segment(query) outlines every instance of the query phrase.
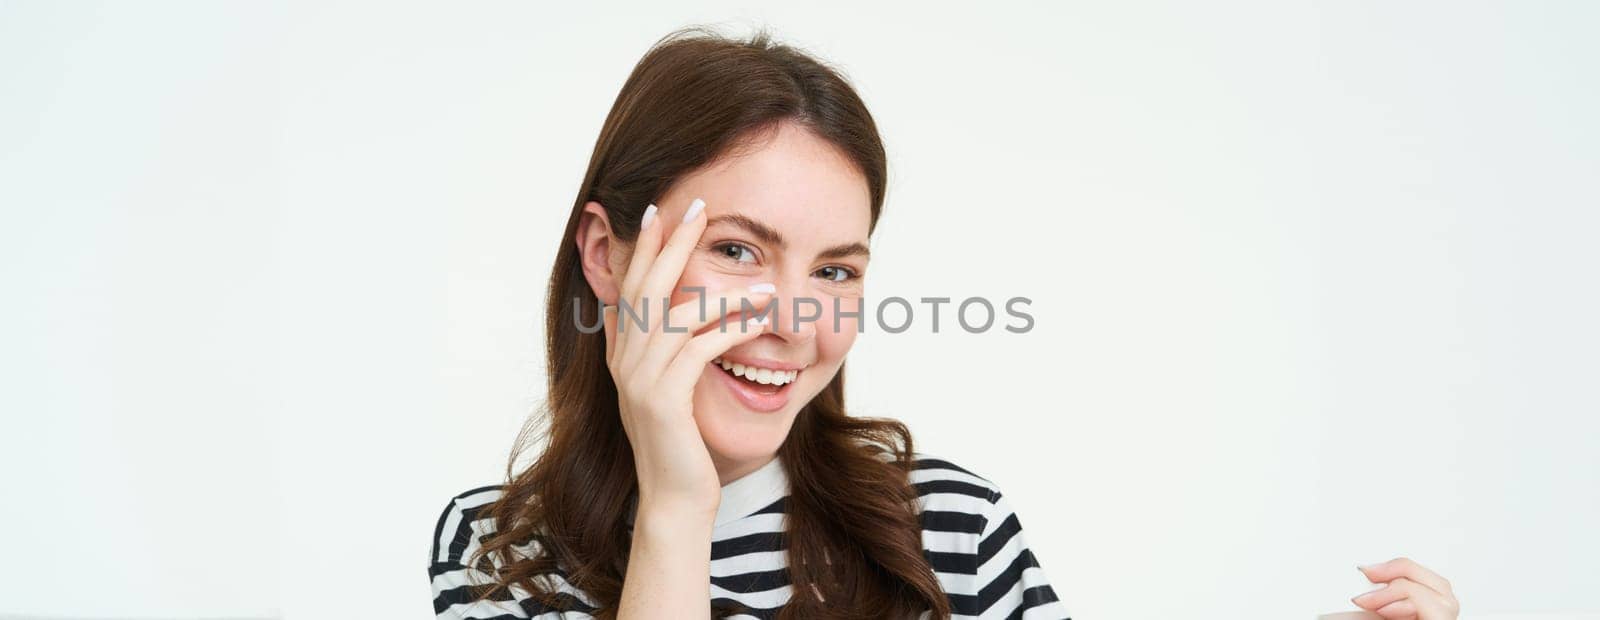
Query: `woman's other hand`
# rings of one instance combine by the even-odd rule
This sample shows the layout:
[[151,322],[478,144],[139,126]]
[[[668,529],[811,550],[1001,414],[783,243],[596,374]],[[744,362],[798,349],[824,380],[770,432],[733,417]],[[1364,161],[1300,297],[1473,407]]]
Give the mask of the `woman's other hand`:
[[666,306],[706,226],[703,201],[695,199],[665,244],[656,206],[648,206],[619,293],[619,305],[627,303],[627,312],[610,305],[603,309],[607,363],[618,391],[621,420],[633,451],[638,478],[640,514],[663,512],[712,519],[720,502],[720,480],[692,413],[692,401],[695,384],[710,361],[740,343],[757,337],[765,328],[760,320],[719,324],[724,315],[711,309],[728,308],[736,313],[746,298],[758,309],[771,294],[772,287],[759,285],[715,292],[672,307],[664,325],[662,308]]
[[1379,584],[1377,588],[1351,599],[1356,605],[1390,620],[1414,619],[1419,620],[1456,620],[1459,609],[1459,604],[1448,581],[1434,572],[1406,557],[1400,557],[1385,562],[1358,567],[1371,582]]

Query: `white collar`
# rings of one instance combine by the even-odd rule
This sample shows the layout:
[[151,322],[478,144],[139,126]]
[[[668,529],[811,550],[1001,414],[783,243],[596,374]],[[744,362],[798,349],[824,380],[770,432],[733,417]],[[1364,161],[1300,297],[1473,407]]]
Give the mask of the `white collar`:
[[766,506],[788,494],[788,480],[780,457],[775,457],[761,467],[723,486],[721,490],[721,498],[714,524],[719,527],[726,523],[740,519]]

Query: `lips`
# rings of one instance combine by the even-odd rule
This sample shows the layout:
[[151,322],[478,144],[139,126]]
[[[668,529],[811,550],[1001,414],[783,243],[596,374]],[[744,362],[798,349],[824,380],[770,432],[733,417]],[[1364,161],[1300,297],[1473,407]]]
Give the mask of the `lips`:
[[765,362],[761,364],[748,364],[729,359],[719,357],[713,360],[713,364],[718,364],[724,370],[737,377],[760,384],[780,386],[793,381],[798,374],[800,368],[786,369],[782,368],[780,364]]
[[767,378],[767,384],[734,375],[731,369],[724,369],[724,360],[720,358],[707,364],[705,372],[715,374],[715,381],[731,392],[736,399],[747,408],[756,412],[767,413],[781,410],[788,403],[795,380],[790,380],[774,386],[780,379],[773,376],[777,373],[792,372],[797,376],[803,372],[798,369],[788,370],[776,369],[763,365],[757,368],[765,368],[766,372],[752,371],[749,366],[744,366],[744,375],[759,380],[764,374]]

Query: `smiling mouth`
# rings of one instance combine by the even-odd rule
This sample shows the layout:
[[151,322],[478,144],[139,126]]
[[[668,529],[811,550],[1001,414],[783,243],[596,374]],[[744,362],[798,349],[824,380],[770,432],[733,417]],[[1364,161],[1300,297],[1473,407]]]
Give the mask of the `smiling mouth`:
[[721,369],[723,373],[728,375],[741,384],[743,388],[759,394],[774,395],[783,391],[797,380],[800,370],[780,370],[763,368],[726,361],[719,357],[713,360],[711,364]]

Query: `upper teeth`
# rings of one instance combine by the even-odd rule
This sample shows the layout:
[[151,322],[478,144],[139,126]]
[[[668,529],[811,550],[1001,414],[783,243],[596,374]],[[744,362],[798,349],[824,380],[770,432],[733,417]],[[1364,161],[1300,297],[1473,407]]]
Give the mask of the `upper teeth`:
[[712,361],[736,376],[740,376],[759,383],[775,385],[783,385],[795,380],[799,370],[778,370],[745,365],[726,361],[719,357]]

